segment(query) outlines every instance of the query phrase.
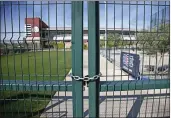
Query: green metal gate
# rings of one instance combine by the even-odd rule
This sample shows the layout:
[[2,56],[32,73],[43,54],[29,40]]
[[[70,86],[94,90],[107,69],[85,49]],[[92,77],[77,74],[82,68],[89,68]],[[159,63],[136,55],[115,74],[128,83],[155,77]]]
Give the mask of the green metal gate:
[[[84,23],[84,6],[85,2],[81,1],[65,2],[42,2],[28,2],[1,2],[1,8],[0,12],[1,16],[1,54],[0,63],[1,70],[0,97],[0,117],[8,118],[9,117],[169,117],[170,108],[168,103],[170,99],[170,72],[170,18],[168,17],[170,5],[168,1],[162,2],[121,2],[117,1],[106,3],[95,1],[86,2],[87,6],[88,21],[88,29],[86,30],[88,34],[88,45],[84,41],[85,32]],[[121,52],[133,53],[140,55],[139,77],[133,77],[129,74],[121,69],[120,61]],[[71,29],[65,26],[66,19],[70,18],[64,14],[70,11],[65,11],[69,4],[71,8]],[[106,28],[101,30],[100,19],[103,19],[101,13],[105,10],[105,23]],[[58,27],[58,18],[61,14],[63,12],[63,28]],[[140,10],[142,16],[142,29],[140,30],[137,23],[140,22],[138,14]],[[108,28],[112,24],[108,24],[108,18],[113,14],[113,28]],[[121,28],[118,30],[116,21],[120,13]],[[149,29],[146,25],[146,12],[149,16]],[[131,8],[135,8],[133,12],[136,18],[131,20]],[[23,18],[25,18],[26,31],[22,30]],[[161,64],[158,64],[158,53],[161,53]],[[128,23],[128,28],[124,30],[124,22]],[[135,25],[134,30],[131,30],[131,21]],[[72,38],[71,42],[66,38],[69,34]],[[59,10],[59,5],[63,5],[63,11]],[[101,39],[102,33],[106,38]],[[126,61],[130,65],[130,58]],[[34,11],[40,11],[40,15]],[[87,75],[84,74],[87,67]],[[152,11],[155,6],[155,13]],[[127,15],[128,22],[125,21]],[[51,24],[56,26],[54,29]],[[26,37],[22,38],[25,33]],[[146,9],[150,9],[150,13]],[[71,34],[67,33],[71,30]],[[130,40],[134,38],[137,40]]]

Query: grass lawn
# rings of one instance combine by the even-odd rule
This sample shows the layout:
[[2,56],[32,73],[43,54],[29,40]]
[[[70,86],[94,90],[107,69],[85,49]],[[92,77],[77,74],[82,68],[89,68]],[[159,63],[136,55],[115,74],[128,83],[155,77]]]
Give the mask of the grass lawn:
[[[68,73],[71,68],[71,53],[70,51],[66,51],[64,56],[64,52],[62,51],[57,51],[59,52],[53,51],[45,51],[43,52],[31,52],[20,54],[11,55],[7,57],[8,56],[2,56],[1,59],[3,78],[4,79],[15,80],[51,80],[63,80],[65,75]],[[65,60],[64,58],[65,55]]]
[[[71,68],[71,53],[70,51],[66,51],[64,56],[64,51],[50,51],[50,54],[47,50],[43,52],[29,52],[21,54],[9,55],[8,57],[6,56],[1,56],[1,64],[3,76],[3,79],[10,80],[41,80],[49,81],[52,80],[54,81],[63,80],[68,73]],[[32,92],[24,91],[26,92],[16,91],[1,91],[0,99],[0,111],[2,111],[0,117],[6,118],[19,117],[25,117],[23,118],[29,117],[38,116],[44,109],[50,100],[53,95],[54,95],[55,91],[49,92]],[[65,55],[65,59],[64,61],[64,57]],[[14,100],[9,100],[12,99]]]

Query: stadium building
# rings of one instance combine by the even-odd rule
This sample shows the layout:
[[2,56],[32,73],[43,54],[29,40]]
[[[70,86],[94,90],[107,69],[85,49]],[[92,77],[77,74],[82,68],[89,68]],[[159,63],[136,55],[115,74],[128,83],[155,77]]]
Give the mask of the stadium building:
[[[25,18],[25,27],[26,37],[25,39],[28,44],[33,44],[37,47],[36,48],[46,47],[46,44],[48,40],[53,41],[51,40],[60,41],[64,41],[65,45],[65,48],[70,48],[71,44],[71,27],[50,27],[43,21],[39,18]],[[107,33],[117,33],[123,36],[123,40],[135,40],[135,30],[128,29],[111,28],[107,28]],[[88,28],[84,28],[83,31],[84,35],[83,36],[84,43],[87,44],[88,40]],[[105,29],[106,28],[100,28],[100,39],[104,39]]]

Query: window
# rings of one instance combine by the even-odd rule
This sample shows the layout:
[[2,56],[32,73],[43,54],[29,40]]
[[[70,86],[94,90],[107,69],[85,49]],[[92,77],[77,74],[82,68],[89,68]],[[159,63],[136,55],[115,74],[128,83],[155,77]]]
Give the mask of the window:
[[32,36],[32,34],[27,33],[26,36]]
[[32,35],[32,31],[31,24],[26,24],[25,28],[26,36],[31,36]]

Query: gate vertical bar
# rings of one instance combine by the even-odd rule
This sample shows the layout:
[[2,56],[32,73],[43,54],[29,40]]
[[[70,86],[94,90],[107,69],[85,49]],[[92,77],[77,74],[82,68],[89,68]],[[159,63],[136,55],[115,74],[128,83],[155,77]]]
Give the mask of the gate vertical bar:
[[[83,2],[81,1],[75,1],[73,2],[72,3],[72,74],[76,76],[83,77]],[[77,81],[73,79],[72,78],[72,83],[73,91],[72,89],[73,103],[73,117],[83,117],[83,82],[81,81]]]
[[[88,62],[89,68],[88,66],[89,77],[93,77],[95,75],[99,74],[100,66],[99,67],[100,63],[99,57],[100,58],[99,36],[99,2],[97,1],[92,1],[88,2],[88,56]],[[100,78],[94,81],[90,81],[89,84],[89,117],[94,117],[98,118],[99,116],[99,80]]]

